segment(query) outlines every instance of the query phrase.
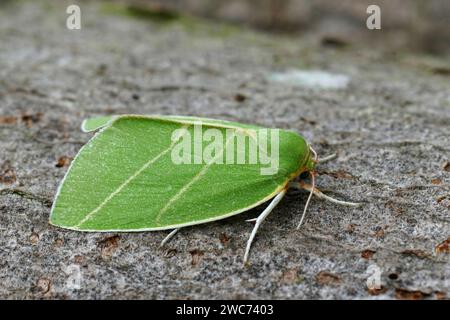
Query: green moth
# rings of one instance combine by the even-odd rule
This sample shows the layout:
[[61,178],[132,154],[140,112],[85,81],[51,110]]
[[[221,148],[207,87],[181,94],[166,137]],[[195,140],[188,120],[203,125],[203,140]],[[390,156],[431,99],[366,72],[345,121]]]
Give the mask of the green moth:
[[[118,115],[88,119],[83,122],[82,130],[86,132],[97,131],[93,138],[83,146],[73,161],[58,189],[50,216],[50,223],[55,226],[78,231],[101,232],[126,232],[172,230],[162,243],[166,243],[180,228],[222,219],[241,213],[272,199],[269,205],[258,218],[249,220],[256,222],[246,247],[244,262],[248,260],[251,244],[261,223],[285,195],[289,187],[308,190],[310,194],[298,227],[302,222],[309,202],[313,194],[339,204],[352,205],[358,204],[336,200],[324,195],[314,187],[315,181],[314,172],[318,159],[317,155],[302,136],[293,131],[277,129],[272,129],[226,121],[193,117],[171,116]],[[303,171],[311,174],[312,186],[297,179]]]

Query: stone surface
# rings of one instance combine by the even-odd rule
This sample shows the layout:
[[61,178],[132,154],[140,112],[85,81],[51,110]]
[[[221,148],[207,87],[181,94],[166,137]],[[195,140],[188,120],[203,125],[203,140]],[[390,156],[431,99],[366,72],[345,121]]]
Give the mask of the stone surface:
[[[119,7],[82,1],[82,31],[70,31],[65,28],[65,2],[21,1],[2,4],[0,15],[0,298],[29,298],[138,298],[266,298],[287,299],[316,298],[329,299],[441,298],[450,295],[450,257],[446,240],[450,237],[450,100],[449,61],[401,53],[397,55],[386,54],[383,48],[325,48],[308,39],[271,36],[225,25],[200,22],[192,18],[174,17],[155,19],[154,15],[137,15]],[[250,266],[242,267],[243,250],[253,225],[243,220],[256,216],[264,206],[226,220],[184,229],[163,249],[158,247],[166,232],[122,234],[77,233],[49,226],[48,218],[53,197],[70,161],[91,135],[80,132],[79,127],[85,117],[116,113],[169,114],[197,115],[292,129],[302,133],[322,156],[337,152],[338,158],[319,167],[318,186],[326,193],[337,198],[363,202],[362,208],[347,208],[314,199],[302,230],[294,230],[308,195],[302,192],[291,192],[264,223],[253,246]],[[347,76],[350,80],[346,88],[306,87],[269,81],[271,73],[289,70],[314,70]],[[381,290],[368,290],[365,282],[376,266],[381,269]]]
[[[372,46],[377,45],[383,45],[393,52],[406,47],[410,50],[436,54],[443,52],[450,53],[450,33],[449,22],[450,2],[446,0],[407,0],[353,0],[338,1],[320,0],[207,0],[126,0],[130,5],[140,7],[150,7],[168,10],[177,10],[201,16],[210,19],[221,19],[266,30],[287,32],[312,37],[328,45],[343,46],[347,44]],[[367,9],[374,4],[380,7],[382,32],[374,32],[365,27],[368,16]]]

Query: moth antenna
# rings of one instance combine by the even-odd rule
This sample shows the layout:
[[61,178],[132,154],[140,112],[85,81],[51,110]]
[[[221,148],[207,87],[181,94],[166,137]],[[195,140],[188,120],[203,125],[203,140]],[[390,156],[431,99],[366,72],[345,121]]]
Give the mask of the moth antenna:
[[292,182],[288,185],[291,187],[300,190],[305,190],[309,192],[313,189],[313,194],[317,196],[317,197],[339,205],[356,207],[362,205],[362,203],[358,203],[339,200],[338,200],[326,195],[316,188],[314,189],[309,185],[306,184],[302,182]]
[[334,153],[330,155],[325,157],[321,157],[318,161],[318,163],[324,163],[334,159],[338,156],[336,155],[338,154]]
[[[315,186],[315,172],[313,171],[309,171],[309,173],[311,177],[312,183],[312,187],[306,203],[299,223],[297,227],[297,231],[300,228],[306,215],[307,210],[311,200],[312,196],[314,192]],[[318,160],[318,156],[316,151],[310,146],[310,150],[314,155],[314,162],[316,162],[316,164]]]
[[318,160],[318,156],[316,151],[310,146],[309,147],[310,151],[314,154],[314,162],[316,162],[317,164]]

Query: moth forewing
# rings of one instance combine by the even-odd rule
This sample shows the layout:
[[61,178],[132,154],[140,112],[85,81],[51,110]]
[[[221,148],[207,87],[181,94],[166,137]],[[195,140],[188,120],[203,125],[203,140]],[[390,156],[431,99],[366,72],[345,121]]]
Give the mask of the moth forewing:
[[[274,174],[262,174],[263,169],[275,169],[274,161],[270,167],[258,161],[263,158],[257,152],[257,164],[247,151],[244,163],[237,163],[240,151],[230,143],[238,144],[236,139],[241,135],[255,142],[254,137],[260,127],[244,125],[218,120],[185,117],[145,116],[124,115],[98,122],[88,128],[104,126],[103,130],[82,149],[61,187],[51,214],[51,223],[62,227],[85,231],[145,231],[170,229],[222,219],[250,209],[270,199],[284,189],[291,178],[295,175],[304,159],[307,145],[302,137],[292,132],[279,130],[279,170]],[[186,141],[191,136],[190,151]],[[276,153],[272,148],[269,159]],[[233,131],[233,139],[228,139]]]

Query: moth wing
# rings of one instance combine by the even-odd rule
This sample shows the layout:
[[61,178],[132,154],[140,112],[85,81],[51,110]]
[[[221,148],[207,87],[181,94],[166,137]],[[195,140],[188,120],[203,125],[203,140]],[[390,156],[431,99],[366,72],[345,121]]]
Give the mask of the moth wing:
[[[131,116],[121,116],[112,120],[85,145],[73,161],[59,188],[51,213],[50,222],[56,226],[83,231],[137,231],[170,229],[222,219],[250,209],[270,199],[283,189],[298,169],[298,165],[304,155],[302,149],[305,142],[300,136],[288,131],[280,131],[279,154],[288,156],[280,156],[278,172],[272,175],[261,175],[261,168],[268,165],[250,164],[239,164],[195,163],[194,144],[190,142],[192,163],[175,164],[173,159],[176,149],[180,147],[181,140],[172,140],[174,132],[184,133],[182,140],[188,137],[193,138],[195,133],[192,121],[155,117]],[[229,146],[226,137],[228,126],[211,124],[203,124],[203,130],[215,129],[223,135],[222,148],[218,151],[224,153],[224,159]],[[203,142],[202,147],[205,150],[208,144]]]
[[[141,117],[157,119],[164,119],[166,120],[193,124],[196,123],[201,123],[205,125],[216,125],[229,127],[242,128],[261,128],[261,127],[253,125],[244,124],[223,120],[203,118],[201,117],[184,116],[168,115],[152,115],[150,116],[137,116]],[[81,129],[84,132],[90,132],[95,131],[104,127],[112,123],[112,121],[120,117],[132,117],[137,115],[112,115],[110,116],[106,116],[94,117],[86,119],[82,122]]]
[[117,116],[103,116],[99,117],[94,117],[87,119],[82,122],[81,129],[84,132],[92,132],[104,127],[112,122]]

